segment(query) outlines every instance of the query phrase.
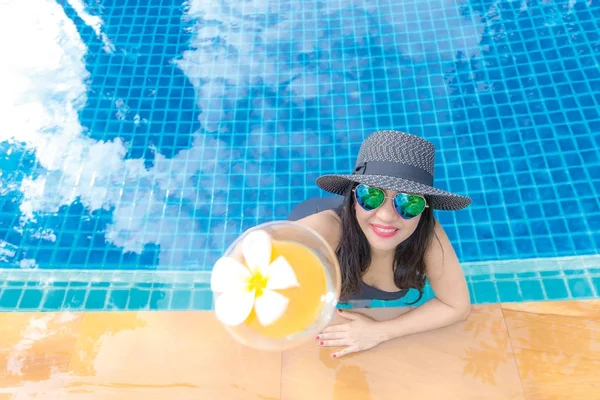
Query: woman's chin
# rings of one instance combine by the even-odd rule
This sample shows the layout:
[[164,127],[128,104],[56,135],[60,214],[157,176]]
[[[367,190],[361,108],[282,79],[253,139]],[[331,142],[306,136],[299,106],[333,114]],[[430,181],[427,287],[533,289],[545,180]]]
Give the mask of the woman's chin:
[[369,235],[368,240],[370,245],[373,250],[382,251],[388,251],[395,250],[399,243],[398,240],[392,240],[389,238],[381,238],[374,235]]

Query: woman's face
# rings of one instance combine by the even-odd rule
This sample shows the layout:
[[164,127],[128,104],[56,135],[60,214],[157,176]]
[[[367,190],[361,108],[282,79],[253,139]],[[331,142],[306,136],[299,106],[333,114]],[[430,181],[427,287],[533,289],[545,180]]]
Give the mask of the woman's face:
[[374,250],[385,251],[394,250],[398,245],[409,237],[416,230],[422,214],[409,220],[401,218],[395,209],[393,203],[393,197],[398,193],[397,191],[385,190],[386,198],[383,204],[378,208],[372,211],[366,211],[357,203],[356,198],[354,198],[357,221]]

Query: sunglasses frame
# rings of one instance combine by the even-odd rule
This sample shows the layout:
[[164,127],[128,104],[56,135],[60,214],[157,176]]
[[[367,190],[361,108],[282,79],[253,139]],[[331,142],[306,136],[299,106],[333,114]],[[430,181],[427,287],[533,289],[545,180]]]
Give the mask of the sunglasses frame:
[[[407,220],[415,218],[423,213],[424,210],[429,207],[427,200],[424,196],[416,194],[412,194],[401,192],[391,197],[385,195],[385,190],[380,188],[371,186],[364,184],[360,184],[351,190],[354,194],[355,199],[359,205],[364,211],[369,212],[374,211],[380,208],[384,204],[386,199],[390,199],[393,201],[395,197],[401,194],[409,196],[417,196],[422,198],[425,202],[425,206],[423,210],[419,214],[415,216],[410,218],[406,218],[399,213],[394,205],[394,209],[398,215],[402,218]],[[362,207],[358,201],[356,194],[356,188],[361,185],[380,190],[384,196],[384,201],[377,207],[371,210],[366,210]]]

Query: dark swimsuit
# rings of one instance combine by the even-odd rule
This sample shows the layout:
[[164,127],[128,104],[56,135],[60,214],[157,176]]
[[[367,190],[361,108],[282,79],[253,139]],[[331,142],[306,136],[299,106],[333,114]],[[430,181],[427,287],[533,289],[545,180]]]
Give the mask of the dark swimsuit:
[[[328,196],[326,197],[309,199],[299,204],[293,208],[286,220],[295,221],[318,212],[330,209],[334,211],[340,216],[342,207],[343,197],[339,196]],[[361,280],[360,284],[361,286],[359,293],[345,299],[341,299],[341,303],[349,303],[356,307],[364,307],[369,305],[371,300],[397,300],[402,298],[408,293],[408,289],[392,292],[385,291],[371,286],[365,283]]]

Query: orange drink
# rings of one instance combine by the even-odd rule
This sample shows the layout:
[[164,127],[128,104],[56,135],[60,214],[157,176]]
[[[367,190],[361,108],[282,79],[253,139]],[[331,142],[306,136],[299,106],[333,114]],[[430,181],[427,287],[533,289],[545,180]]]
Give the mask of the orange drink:
[[326,276],[322,263],[312,251],[303,245],[290,241],[272,241],[272,261],[281,256],[285,257],[290,264],[296,275],[300,286],[279,290],[278,292],[286,297],[289,301],[287,309],[283,316],[271,325],[264,326],[257,320],[254,310],[246,321],[246,325],[258,334],[271,337],[283,337],[303,331],[315,321],[321,312],[323,307],[324,297],[327,293]]
[[296,346],[322,331],[332,320],[340,293],[341,279],[337,257],[327,242],[313,230],[296,223],[285,221],[277,221],[260,225],[246,232],[230,245],[222,258],[217,261],[211,273],[211,288],[213,292],[215,314],[230,334],[239,342],[257,349],[268,350],[282,350]]

